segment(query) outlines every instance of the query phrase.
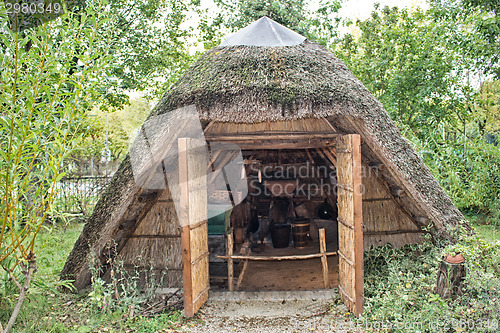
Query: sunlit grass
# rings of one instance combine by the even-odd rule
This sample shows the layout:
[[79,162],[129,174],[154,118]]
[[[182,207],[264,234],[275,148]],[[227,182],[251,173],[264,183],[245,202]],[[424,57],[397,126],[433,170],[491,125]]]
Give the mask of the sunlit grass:
[[482,238],[486,241],[491,242],[493,242],[500,241],[500,227],[492,225],[485,225],[473,223],[472,224],[475,232]]

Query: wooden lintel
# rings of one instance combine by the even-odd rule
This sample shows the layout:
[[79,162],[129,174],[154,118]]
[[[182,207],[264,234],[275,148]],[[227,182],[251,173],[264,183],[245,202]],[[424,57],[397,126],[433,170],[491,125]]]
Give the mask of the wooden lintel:
[[243,141],[266,140],[303,140],[326,139],[335,139],[342,135],[338,133],[324,132],[299,132],[295,131],[281,132],[279,133],[275,131],[263,131],[261,132],[250,132],[238,134],[219,134],[215,135],[211,134],[206,135],[205,137],[207,141]]
[[[235,144],[239,146],[241,150],[267,150],[290,149],[290,150],[297,149],[308,149],[319,148],[334,147],[336,143],[332,140],[313,139],[311,140],[290,140],[282,139],[280,140],[235,140],[227,141]],[[217,139],[209,139],[215,141],[220,141]]]

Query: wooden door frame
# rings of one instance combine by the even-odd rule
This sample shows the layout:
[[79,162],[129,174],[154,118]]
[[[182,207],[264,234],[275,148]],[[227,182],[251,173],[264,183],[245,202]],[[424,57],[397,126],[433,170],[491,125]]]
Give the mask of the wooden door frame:
[[[354,281],[350,282],[354,284],[354,295],[350,295],[347,291],[342,288],[342,281],[339,281],[339,292],[344,302],[356,316],[360,316],[363,312],[364,300],[364,270],[362,216],[362,192],[363,194],[362,179],[361,148],[361,140],[360,135],[356,134],[344,135],[338,139],[336,152],[337,160],[340,154],[347,154],[351,164],[352,172],[352,179],[350,184],[339,184],[339,190],[342,186],[344,191],[349,190],[352,194],[352,224],[348,221],[342,221],[340,211],[341,207],[339,204],[339,223],[343,226],[339,228],[339,232],[343,227],[352,228],[354,239],[354,258],[350,259],[345,256],[342,252],[339,245],[339,260],[345,260],[354,266]],[[347,141],[347,148],[343,147],[341,140]],[[339,279],[341,278],[341,272],[339,271]],[[337,162],[337,168],[341,164]],[[341,265],[339,264],[339,270]]]
[[[206,167],[207,163],[202,157],[199,162],[199,166],[196,166],[195,158],[189,154],[200,145],[200,140],[196,140],[188,138],[179,138],[178,143],[180,199],[179,197],[180,213],[179,220],[181,227],[181,245],[182,251],[183,273],[184,313],[186,317],[192,317],[196,312],[208,299],[210,286],[209,279],[208,256],[208,211],[206,206],[197,212],[194,208],[197,205],[207,206],[207,198],[203,196],[203,192],[206,197],[206,176],[204,187],[197,183],[194,179],[206,173]],[[204,287],[201,291],[196,291],[193,287],[193,281],[197,281],[200,277]],[[192,270],[196,265],[201,266],[201,271]],[[199,196],[197,201],[193,202],[191,195]],[[193,247],[196,249],[197,255],[193,257]],[[199,233],[201,232],[203,237],[200,243]],[[205,201],[200,203],[200,198]],[[203,219],[199,220],[203,214]],[[197,236],[193,240],[193,235]],[[203,209],[206,211],[200,213]]]

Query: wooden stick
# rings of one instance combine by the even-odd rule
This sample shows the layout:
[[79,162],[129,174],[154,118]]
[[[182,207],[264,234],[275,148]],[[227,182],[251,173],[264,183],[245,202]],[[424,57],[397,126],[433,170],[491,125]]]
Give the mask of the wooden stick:
[[[239,289],[243,280],[244,275],[246,271],[248,264],[248,260],[244,260],[242,269],[240,273],[237,281],[236,290],[240,290]],[[249,255],[250,251],[250,249],[248,246],[248,244],[245,244],[244,247],[244,253],[245,255]]]
[[233,234],[232,232],[227,235],[227,248],[226,250],[228,262],[228,287],[229,291],[233,291],[234,289],[234,276],[233,255]]
[[320,252],[322,256],[321,257],[321,259],[323,276],[324,288],[326,289],[330,288],[329,277],[329,272],[328,267],[327,256],[325,255],[326,251],[325,230],[324,228],[320,228],[319,231]]
[[244,260],[267,261],[295,260],[309,259],[314,258],[321,258],[323,255],[328,256],[332,256],[337,255],[337,252],[325,252],[324,254],[320,253],[311,254],[303,255],[278,256],[263,256],[237,255],[215,256],[221,259]]

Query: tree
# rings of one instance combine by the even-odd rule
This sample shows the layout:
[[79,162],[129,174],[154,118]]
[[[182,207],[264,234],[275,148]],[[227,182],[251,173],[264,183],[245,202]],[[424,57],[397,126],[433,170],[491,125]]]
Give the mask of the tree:
[[500,18],[498,14],[500,10],[500,2],[496,0],[430,0],[431,8],[430,13],[435,21],[446,27],[451,37],[446,40],[452,47],[460,53],[464,63],[466,63],[471,71],[475,71],[487,76],[492,75],[500,80],[500,54],[498,50],[500,49]]
[[99,170],[103,160],[106,143],[106,114],[108,114],[108,139],[111,158],[111,162],[120,162],[123,157],[127,154],[130,144],[135,137],[137,129],[142,125],[144,121],[151,111],[149,104],[144,100],[140,99],[130,100],[129,104],[109,110],[106,110],[96,107],[90,112],[89,116],[84,119],[81,127],[84,134],[77,148],[71,154],[69,158],[76,167],[76,174],[88,174],[89,161],[92,161],[92,165]]
[[180,74],[194,59],[189,53],[190,41],[193,30],[188,20],[189,11],[195,9],[197,5],[191,5],[189,0],[148,0],[144,1],[130,0],[115,0],[110,2],[107,11],[108,21],[99,28],[99,34],[103,40],[109,41],[109,45],[103,45],[114,58],[113,64],[107,68],[108,85],[104,88],[106,92],[107,106],[118,107],[129,101],[126,92],[133,90],[144,91],[149,99],[159,98],[163,91],[173,83]]
[[358,21],[357,26],[362,33],[357,40],[350,34],[346,35],[334,51],[343,59],[351,70],[383,104],[393,119],[402,126],[411,130],[421,138],[429,136],[429,129],[437,127],[440,123],[449,121],[453,122],[457,112],[463,114],[466,109],[457,107],[463,102],[463,97],[454,92],[462,89],[461,82],[457,79],[456,70],[455,53],[445,47],[446,31],[439,25],[428,19],[426,13],[419,9],[411,10],[385,7],[381,10],[377,5],[367,21]]
[[[500,163],[500,152],[498,147],[488,144],[483,135],[487,124],[492,125],[496,116],[496,91],[494,85],[484,84],[480,94],[473,87],[471,77],[484,70],[483,55],[479,55],[479,47],[473,52],[468,48],[480,45],[485,39],[450,17],[444,18],[440,8],[432,7],[428,12],[376,6],[369,19],[355,23],[361,34],[356,38],[351,34],[346,35],[334,50],[353,72],[382,103],[405,136],[410,139],[433,174],[450,195],[458,207],[464,210],[472,210],[491,214],[499,204],[500,183],[497,176]],[[441,2],[449,5],[449,1]],[[454,15],[462,15],[457,11]]]
[[266,16],[306,37],[311,40],[318,42],[324,45],[330,45],[334,40],[337,35],[337,30],[340,20],[336,15],[341,6],[339,0],[321,0],[318,5],[318,9],[312,9],[312,1],[300,0],[287,0],[283,1],[273,0],[241,0],[233,2],[227,2],[220,0],[214,0],[218,10],[215,18],[209,18],[206,12],[201,12],[201,20],[199,28],[203,33],[203,37],[201,41],[204,42],[206,48],[218,45],[223,37],[229,32],[234,32],[248,25],[263,16]]
[[[0,154],[0,211],[2,215],[0,234],[0,263],[20,292],[5,331],[10,331],[20,310],[36,268],[35,240],[43,225],[55,197],[56,185],[64,174],[64,163],[82,142],[98,132],[99,127],[84,114],[95,108],[116,108],[128,102],[126,90],[142,90],[150,86],[149,95],[154,98],[164,86],[168,86],[183,67],[191,61],[188,51],[189,29],[182,29],[181,24],[185,23],[189,2],[180,0],[155,0],[145,1],[121,0],[108,2],[104,0],[78,1],[64,15],[46,20],[40,25],[30,24],[20,31],[9,30],[12,17],[8,16],[3,1],[0,6],[0,61],[2,68],[0,75],[0,140],[4,146]],[[116,128],[118,146],[123,145],[125,128]],[[120,125],[126,126],[130,123],[121,121]]]
[[475,108],[474,114],[480,130],[482,134],[487,133],[498,135],[500,134],[500,81],[496,80],[497,81],[491,81],[483,82],[476,97],[474,108]]
[[[0,153],[0,206],[1,218],[0,241],[0,264],[20,291],[5,333],[11,330],[25,298],[32,278],[36,271],[36,259],[35,240],[41,229],[56,193],[56,184],[63,175],[62,161],[71,150],[79,134],[81,115],[95,103],[102,101],[99,85],[103,82],[99,74],[111,63],[111,57],[103,51],[102,45],[105,41],[99,39],[98,31],[106,19],[105,14],[106,2],[92,1],[78,14],[68,13],[57,19],[19,32],[8,30],[9,21],[3,6],[0,10],[0,61],[3,65],[0,77],[0,137],[3,147]],[[78,67],[76,71],[74,62],[68,60],[78,58]]]

